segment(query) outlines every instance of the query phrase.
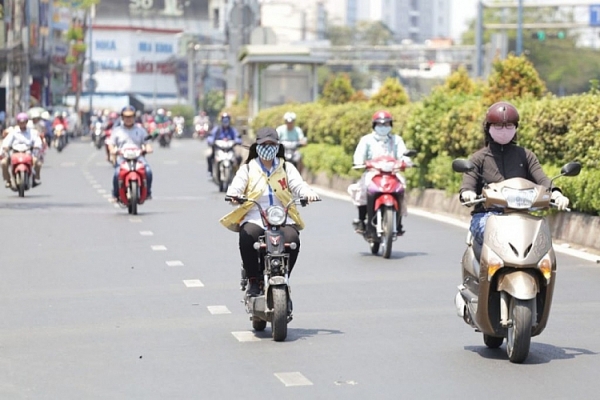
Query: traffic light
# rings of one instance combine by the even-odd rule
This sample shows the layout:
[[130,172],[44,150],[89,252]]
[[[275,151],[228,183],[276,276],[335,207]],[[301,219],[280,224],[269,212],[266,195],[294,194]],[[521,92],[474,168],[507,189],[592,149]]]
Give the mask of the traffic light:
[[561,39],[565,39],[567,35],[565,31],[549,32],[544,31],[542,30],[538,30],[540,31],[532,32],[531,37],[540,41],[543,41],[550,38]]
[[538,31],[533,33],[532,34],[532,38],[537,39],[540,41],[544,41],[546,38],[546,33],[543,31]]

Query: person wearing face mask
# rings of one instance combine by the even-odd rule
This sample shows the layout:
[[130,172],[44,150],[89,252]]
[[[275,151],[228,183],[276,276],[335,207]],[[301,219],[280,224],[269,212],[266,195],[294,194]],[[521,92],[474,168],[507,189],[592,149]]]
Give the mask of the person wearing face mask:
[[17,125],[10,130],[2,142],[2,159],[0,163],[6,189],[11,187],[11,179],[9,171],[10,155],[13,144],[26,144],[30,149],[33,159],[34,177],[32,186],[35,187],[41,184],[41,172],[42,162],[40,158],[40,154],[43,144],[38,132],[36,129],[28,127],[29,118],[26,112],[17,113],[16,119]]
[[[551,196],[559,211],[567,208],[570,200],[557,188],[552,186],[551,181],[544,172],[535,154],[529,150],[517,145],[516,142],[520,116],[516,108],[508,102],[501,101],[494,104],[487,110],[483,126],[484,137],[484,147],[473,154],[470,159],[476,165],[476,170],[464,174],[459,196],[463,202],[473,202],[482,192],[483,186],[487,183],[493,183],[516,177],[524,178],[553,190]],[[498,212],[492,209],[485,209],[483,205],[480,203],[475,205],[472,215],[470,230],[474,238],[479,244],[483,243],[485,225],[490,214]]]
[[[366,161],[381,156],[388,155],[404,162],[407,167],[412,166],[412,162],[409,157],[403,156],[407,150],[406,146],[401,136],[392,133],[393,119],[391,115],[388,111],[382,110],[374,113],[372,117],[372,133],[362,136],[354,152],[353,161],[353,165],[364,165]],[[373,177],[374,172],[366,170],[362,175],[358,183],[349,186],[349,191],[353,200],[354,204],[358,209],[358,219],[353,220],[353,225],[357,233],[364,233],[366,228],[365,220],[371,221],[373,217],[371,214],[374,207],[368,207],[369,199],[367,195],[367,187]],[[406,202],[402,202],[402,209],[398,216],[397,227],[398,236],[404,234],[402,223],[402,217],[407,215]],[[405,183],[404,177],[398,174],[398,178]]]
[[[214,156],[215,151],[213,147],[215,140],[233,140],[239,145],[243,143],[240,135],[236,129],[231,124],[231,116],[227,113],[222,113],[220,119],[221,123],[219,126],[215,126],[207,138],[207,143],[209,147],[207,151],[207,176],[210,181],[212,179]],[[241,162],[241,156],[236,154],[236,159],[238,166]]]
[[[239,168],[232,182],[227,191],[227,196],[236,197],[245,197],[259,202],[265,210],[270,206],[275,205],[284,206],[294,197],[306,197],[309,202],[320,200],[318,196],[303,179],[293,164],[285,161],[284,156],[284,148],[279,143],[279,136],[275,129],[268,127],[257,130],[256,141],[250,146],[247,160],[243,166]],[[244,269],[249,280],[248,295],[255,296],[260,294],[260,284],[263,272],[254,247],[260,236],[264,235],[265,228],[257,206],[250,202],[246,202],[219,220],[221,224],[232,231],[239,232],[239,247]],[[287,223],[282,229],[286,243],[296,243],[295,250],[287,246],[286,250],[290,255],[290,274],[296,262],[300,247],[299,231],[304,228],[304,224],[295,206],[291,205]],[[237,204],[234,200],[231,204]]]

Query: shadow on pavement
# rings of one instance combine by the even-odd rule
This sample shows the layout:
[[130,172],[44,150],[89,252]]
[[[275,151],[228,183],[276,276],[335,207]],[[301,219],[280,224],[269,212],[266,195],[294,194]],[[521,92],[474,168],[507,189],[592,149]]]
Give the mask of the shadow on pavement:
[[[523,364],[528,364],[535,365],[548,363],[555,360],[560,360],[573,359],[579,356],[586,355],[597,355],[598,353],[585,349],[570,347],[559,347],[548,344],[532,342],[530,348],[529,356],[528,357]],[[482,357],[487,359],[502,360],[508,360],[505,345],[497,349],[491,349],[484,346],[464,346],[465,350],[477,353]]]

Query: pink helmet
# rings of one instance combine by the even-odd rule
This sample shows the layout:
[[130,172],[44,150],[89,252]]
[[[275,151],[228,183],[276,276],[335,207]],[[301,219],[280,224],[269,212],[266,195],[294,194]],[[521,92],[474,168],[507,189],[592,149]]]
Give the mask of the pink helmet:
[[21,122],[25,121],[25,122],[29,120],[27,113],[23,112],[17,114],[16,119],[17,122]]

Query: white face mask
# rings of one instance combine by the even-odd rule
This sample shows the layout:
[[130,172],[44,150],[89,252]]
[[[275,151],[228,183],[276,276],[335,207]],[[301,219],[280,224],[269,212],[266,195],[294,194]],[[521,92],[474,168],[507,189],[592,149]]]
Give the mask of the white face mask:
[[391,131],[391,126],[387,126],[377,125],[374,129],[375,133],[380,136],[387,136]]
[[501,145],[505,145],[512,141],[516,133],[516,127],[510,128],[497,128],[493,126],[490,126],[489,131],[492,138],[495,142]]

